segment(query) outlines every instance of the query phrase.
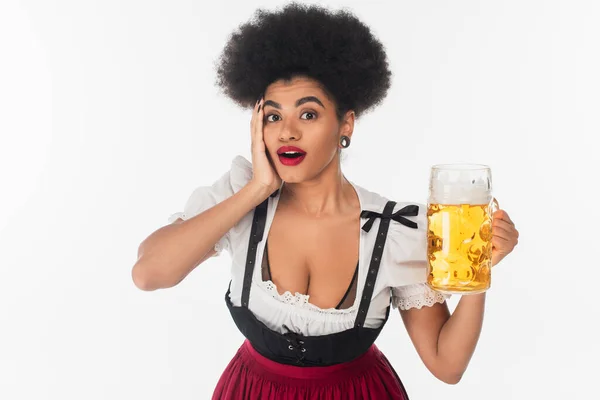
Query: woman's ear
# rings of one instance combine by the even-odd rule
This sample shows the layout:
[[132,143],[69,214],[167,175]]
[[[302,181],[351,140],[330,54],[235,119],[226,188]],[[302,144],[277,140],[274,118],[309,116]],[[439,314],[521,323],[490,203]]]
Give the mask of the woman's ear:
[[343,135],[347,136],[351,138],[353,133],[354,127],[355,117],[355,113],[353,110],[349,110],[344,116],[344,117],[340,125],[340,136],[344,136]]

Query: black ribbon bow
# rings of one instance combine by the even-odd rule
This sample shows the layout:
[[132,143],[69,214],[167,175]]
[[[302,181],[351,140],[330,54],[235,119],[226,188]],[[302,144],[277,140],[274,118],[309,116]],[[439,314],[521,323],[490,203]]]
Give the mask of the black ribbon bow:
[[361,213],[360,218],[370,218],[362,227],[363,231],[369,232],[376,218],[391,219],[413,229],[417,229],[419,227],[415,222],[403,217],[408,216],[418,216],[419,206],[417,205],[408,205],[394,213],[390,213],[382,214],[374,211],[364,210]]

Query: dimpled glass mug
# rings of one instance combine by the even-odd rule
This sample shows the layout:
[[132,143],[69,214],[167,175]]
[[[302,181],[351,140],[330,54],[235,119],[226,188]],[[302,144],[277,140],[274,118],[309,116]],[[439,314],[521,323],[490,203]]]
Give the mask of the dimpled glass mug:
[[429,262],[427,283],[434,290],[449,294],[472,294],[484,292],[490,288],[491,282],[492,226],[492,215],[498,208],[498,203],[492,195],[492,185],[491,170],[489,166],[476,164],[439,164],[431,167],[427,216],[428,220],[428,240],[427,253]]

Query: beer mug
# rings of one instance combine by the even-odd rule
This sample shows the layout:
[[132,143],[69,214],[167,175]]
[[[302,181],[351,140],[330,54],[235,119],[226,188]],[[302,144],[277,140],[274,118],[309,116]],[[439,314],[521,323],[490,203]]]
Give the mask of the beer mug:
[[428,240],[427,253],[429,262],[427,283],[432,289],[449,294],[475,294],[488,290],[491,284],[492,224],[492,215],[498,208],[498,203],[492,195],[492,178],[489,166],[474,164],[441,164],[432,166],[430,175],[427,217],[428,221]]

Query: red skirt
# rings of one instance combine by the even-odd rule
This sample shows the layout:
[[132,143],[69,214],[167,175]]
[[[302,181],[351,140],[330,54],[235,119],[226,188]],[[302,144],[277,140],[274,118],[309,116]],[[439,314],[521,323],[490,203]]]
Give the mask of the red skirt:
[[213,395],[212,400],[304,400],[309,399],[332,400],[342,399],[347,400],[371,399],[384,400],[409,400],[402,383],[384,354],[373,344],[365,354],[352,361],[331,366],[302,367],[277,363],[259,354],[246,339],[226,368],[219,381]]

